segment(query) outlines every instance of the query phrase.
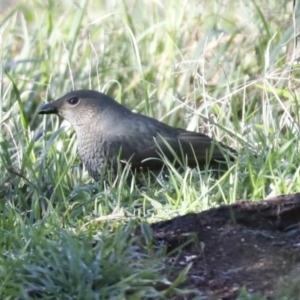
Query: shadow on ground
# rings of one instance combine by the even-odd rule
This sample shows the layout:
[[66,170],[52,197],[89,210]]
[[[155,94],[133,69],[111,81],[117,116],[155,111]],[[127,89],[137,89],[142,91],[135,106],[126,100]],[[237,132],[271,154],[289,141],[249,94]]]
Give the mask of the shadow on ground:
[[[152,225],[156,240],[163,240],[168,246],[168,252],[190,240],[189,244],[181,250],[176,252],[176,268],[181,269],[192,262],[192,266],[189,272],[184,286],[197,290],[191,298],[197,295],[203,296],[203,299],[236,299],[241,287],[245,287],[246,293],[263,295],[269,299],[273,299],[280,294],[286,296],[287,292],[292,297],[300,298],[300,194],[294,194],[280,196],[275,198],[258,202],[244,201],[228,206],[223,206],[196,214],[190,214]],[[174,263],[174,258],[170,257],[170,263]]]

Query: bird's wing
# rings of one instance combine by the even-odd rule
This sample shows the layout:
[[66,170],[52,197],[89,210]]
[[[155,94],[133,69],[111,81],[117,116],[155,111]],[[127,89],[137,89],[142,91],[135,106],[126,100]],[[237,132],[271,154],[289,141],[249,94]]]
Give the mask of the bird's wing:
[[222,161],[226,160],[226,156],[230,157],[234,154],[236,154],[236,151],[222,143],[216,141],[205,135],[200,133],[187,131],[185,130],[181,130],[178,136],[178,139],[184,150],[184,152],[189,158],[189,164],[193,164],[196,163],[201,164],[206,163],[212,161]]
[[172,162],[179,164],[186,161],[190,167],[194,167],[198,165],[203,165],[212,161],[225,160],[226,152],[234,153],[234,150],[220,143],[215,142],[210,138],[203,134],[179,129],[171,134],[163,132],[161,134],[157,133],[156,136],[149,138],[142,136],[128,135],[124,136],[115,136],[115,139],[110,141],[110,146],[112,151],[117,152],[120,150],[120,158],[124,161],[130,161],[133,168],[143,168],[154,169],[159,168],[163,165],[162,158],[164,156]]

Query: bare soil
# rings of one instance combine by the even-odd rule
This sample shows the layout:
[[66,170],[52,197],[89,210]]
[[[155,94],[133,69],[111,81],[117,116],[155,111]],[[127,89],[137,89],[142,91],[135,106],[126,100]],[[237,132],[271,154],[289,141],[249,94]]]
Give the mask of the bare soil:
[[[191,299],[198,295],[202,299],[236,299],[242,286],[246,294],[256,294],[264,296],[268,299],[281,299],[286,295],[290,299],[299,299],[300,295],[300,193],[289,195],[284,195],[271,199],[257,202],[247,201],[240,201],[235,204],[216,208],[196,214],[190,214],[159,223],[153,224],[154,235],[157,240],[163,241],[167,244],[169,253],[179,247],[180,251],[174,251],[166,263],[174,265],[176,270],[180,271],[191,263],[183,288],[194,289],[193,293],[178,299]],[[185,242],[186,246],[182,247]]]

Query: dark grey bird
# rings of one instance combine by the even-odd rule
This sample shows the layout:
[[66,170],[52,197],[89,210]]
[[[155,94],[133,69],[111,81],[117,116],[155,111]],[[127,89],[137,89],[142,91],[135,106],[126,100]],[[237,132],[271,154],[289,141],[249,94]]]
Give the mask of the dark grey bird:
[[76,131],[78,142],[78,152],[89,173],[95,180],[99,180],[105,166],[115,167],[116,161],[128,162],[132,169],[139,171],[152,170],[160,170],[163,166],[162,154],[171,161],[178,164],[179,160],[184,161],[191,167],[201,166],[215,162],[226,161],[226,157],[233,159],[236,154],[236,151],[221,143],[214,142],[211,138],[203,134],[169,126],[155,119],[131,111],[108,96],[100,92],[89,90],[77,90],[69,93],[55,101],[44,105],[39,110],[39,114],[56,114],[69,121]]

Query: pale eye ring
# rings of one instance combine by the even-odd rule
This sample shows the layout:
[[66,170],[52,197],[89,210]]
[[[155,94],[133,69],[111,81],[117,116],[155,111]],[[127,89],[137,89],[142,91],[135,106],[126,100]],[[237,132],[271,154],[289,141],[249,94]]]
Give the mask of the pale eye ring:
[[73,97],[67,100],[67,102],[71,105],[75,105],[79,103],[79,98],[77,97]]

